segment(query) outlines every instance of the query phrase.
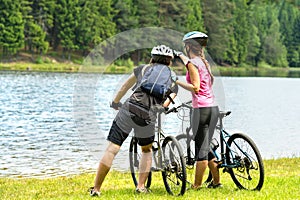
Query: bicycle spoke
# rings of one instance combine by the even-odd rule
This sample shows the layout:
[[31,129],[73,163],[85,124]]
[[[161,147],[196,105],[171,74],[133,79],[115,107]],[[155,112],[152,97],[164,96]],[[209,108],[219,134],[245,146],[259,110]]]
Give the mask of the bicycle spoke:
[[264,171],[263,166],[262,159],[257,148],[253,142],[250,138],[242,134],[234,134],[228,141],[228,146],[226,151],[227,158],[227,162],[231,165],[237,167],[230,168],[229,171],[233,180],[238,187],[241,188],[253,190],[258,190],[262,187],[264,179]]
[[168,192],[173,195],[183,195],[185,191],[186,183],[186,173],[185,164],[183,156],[183,154],[179,145],[177,141],[174,137],[170,137],[166,138],[163,144],[163,152],[164,166],[164,170],[162,174],[165,186]]

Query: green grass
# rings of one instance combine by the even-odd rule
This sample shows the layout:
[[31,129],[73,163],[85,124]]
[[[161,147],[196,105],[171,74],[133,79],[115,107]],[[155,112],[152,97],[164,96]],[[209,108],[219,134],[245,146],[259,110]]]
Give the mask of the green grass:
[[[263,199],[267,200],[272,199],[300,199],[300,158],[282,158],[284,159],[268,160],[264,160],[265,170],[265,180],[264,185],[261,191],[249,191],[237,189],[230,177],[227,173],[221,173],[222,182],[224,187],[220,189],[202,189],[198,191],[187,190],[184,196],[176,197],[168,195],[164,187],[160,172],[154,173],[151,189],[153,193],[145,195],[138,195],[134,194],[134,187],[129,173],[111,171],[108,175],[102,187],[102,199],[118,199],[122,200],[137,199],[148,199],[152,200],[161,199],[244,199]],[[88,187],[93,185],[94,174],[82,174],[73,176],[41,179],[30,178],[26,179],[22,179],[0,178],[0,195],[1,199],[9,200],[26,199],[91,199],[87,191]]]
[[40,63],[42,64],[34,63],[27,63],[20,62],[16,63],[0,63],[0,70],[19,71],[34,71],[53,72],[77,72],[79,69],[80,65],[68,63]]

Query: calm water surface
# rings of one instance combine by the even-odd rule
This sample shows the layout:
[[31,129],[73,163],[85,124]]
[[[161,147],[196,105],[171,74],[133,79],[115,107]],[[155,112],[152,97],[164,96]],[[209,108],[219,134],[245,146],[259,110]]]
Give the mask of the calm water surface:
[[[0,72],[0,177],[49,177],[67,175],[95,171],[96,167],[105,147],[108,130],[116,112],[109,107],[109,102],[122,82],[126,79],[126,75],[108,75],[86,74],[17,72]],[[217,79],[216,92],[222,109],[232,110],[232,114],[225,121],[226,129],[234,132],[241,131],[248,134],[257,144],[264,158],[271,158],[300,156],[300,138],[299,134],[300,126],[300,78],[235,78],[223,77]],[[128,170],[128,139],[122,147],[113,165],[116,170]],[[169,134],[178,134],[181,129],[181,124],[176,115],[172,114],[165,119],[164,128],[165,132]],[[177,103],[189,99],[189,94],[181,91]]]

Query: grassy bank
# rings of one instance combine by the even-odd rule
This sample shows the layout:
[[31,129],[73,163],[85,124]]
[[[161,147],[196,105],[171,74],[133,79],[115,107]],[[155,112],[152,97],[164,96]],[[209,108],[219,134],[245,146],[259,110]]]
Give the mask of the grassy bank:
[[[238,190],[227,173],[222,175],[222,182],[225,186],[220,189],[203,189],[199,191],[187,191],[183,197],[175,197],[171,196],[166,193],[160,173],[154,173],[153,182],[151,188],[153,193],[146,195],[138,195],[134,194],[134,189],[130,174],[113,171],[109,173],[103,185],[102,195],[102,199],[148,199],[152,200],[161,199],[244,199],[299,199],[300,195],[299,187],[300,183],[300,158],[293,158],[289,159],[285,158],[284,159],[268,160],[264,160],[265,168],[265,180],[264,185],[261,191],[252,191]],[[10,200],[23,199],[90,199],[87,190],[93,184],[94,174],[84,174],[75,176],[43,179],[20,179],[0,178],[0,195],[1,199]]]
[[[1,63],[0,61],[0,70],[13,71],[31,71],[54,72],[88,72],[103,73],[116,74],[131,73],[133,68],[133,62],[129,65],[130,67],[116,65],[106,66],[107,67],[99,66],[85,66],[71,62],[44,62],[40,63],[28,62],[21,62]],[[250,67],[217,67],[214,71],[215,75],[225,76],[242,77],[291,77],[300,78],[300,68],[288,68],[262,67],[258,68]],[[178,66],[173,68],[178,74],[185,74],[184,66]]]

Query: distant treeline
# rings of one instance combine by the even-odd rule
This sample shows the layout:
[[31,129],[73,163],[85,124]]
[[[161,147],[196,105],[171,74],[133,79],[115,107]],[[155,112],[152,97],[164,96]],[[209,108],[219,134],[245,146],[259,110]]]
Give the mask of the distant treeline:
[[[45,54],[50,50],[61,51],[63,55],[70,57],[73,53],[79,53],[84,56],[98,44],[110,37],[127,30],[144,27],[164,27],[184,33],[194,30],[203,31],[209,35],[208,52],[216,63],[220,65],[241,66],[252,66],[267,65],[279,67],[300,67],[300,0],[13,0],[0,0],[0,45],[2,58],[9,57],[17,54],[20,50],[38,54]],[[136,62],[146,59],[145,50],[139,50],[138,56],[126,55]]]

